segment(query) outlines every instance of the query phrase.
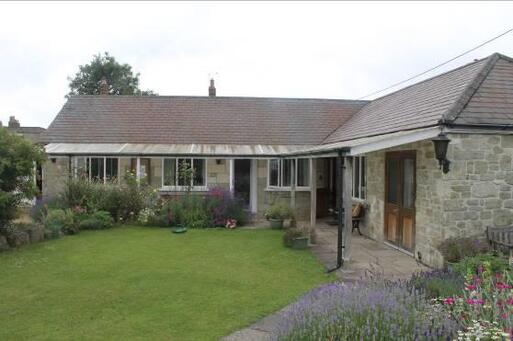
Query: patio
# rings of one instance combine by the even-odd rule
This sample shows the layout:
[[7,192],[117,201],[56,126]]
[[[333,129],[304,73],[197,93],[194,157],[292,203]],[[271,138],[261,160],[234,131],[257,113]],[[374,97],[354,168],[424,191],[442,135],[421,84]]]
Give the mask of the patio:
[[[336,271],[338,277],[343,281],[350,281],[361,280],[371,275],[379,274],[388,279],[405,279],[410,277],[413,273],[428,270],[428,267],[418,262],[412,257],[383,243],[378,242],[354,232],[351,241],[351,257],[349,261],[345,262],[342,268]],[[326,222],[320,221],[317,226],[317,239],[316,244],[312,246],[311,250],[326,267],[328,269],[332,269],[336,267],[337,244],[337,227],[327,224]]]

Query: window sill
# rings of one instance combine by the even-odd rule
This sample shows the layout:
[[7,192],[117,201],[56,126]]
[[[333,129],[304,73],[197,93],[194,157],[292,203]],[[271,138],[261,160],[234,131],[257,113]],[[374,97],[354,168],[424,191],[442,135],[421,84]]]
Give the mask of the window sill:
[[[268,187],[263,191],[270,192],[288,192],[292,191],[291,187]],[[307,187],[298,187],[294,190],[297,192],[309,192],[311,188]]]
[[[161,187],[158,192],[183,192],[187,192],[188,188],[184,186],[169,186],[165,187]],[[208,191],[208,187],[206,186],[195,186],[190,189],[191,192],[204,192]]]

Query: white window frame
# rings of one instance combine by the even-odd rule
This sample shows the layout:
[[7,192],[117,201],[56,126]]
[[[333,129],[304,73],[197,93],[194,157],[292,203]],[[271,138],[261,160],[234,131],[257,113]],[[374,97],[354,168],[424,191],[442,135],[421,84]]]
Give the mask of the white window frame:
[[[161,177],[161,191],[168,191],[172,192],[187,191],[189,186],[180,186],[176,184],[178,184],[179,171],[178,162],[179,159],[187,159],[191,160],[191,167],[194,167],[194,160],[204,160],[204,186],[194,186],[194,177],[192,177],[191,182],[191,191],[208,191],[208,159],[204,158],[179,157],[162,157],[161,160],[162,164],[161,171],[162,172]],[[172,186],[164,186],[164,175],[165,159],[175,159],[175,184],[177,185]]]
[[[273,158],[267,160],[267,186],[266,190],[271,191],[291,191],[292,187],[290,186],[282,186],[283,178],[283,168],[284,170],[283,163],[284,158]],[[289,158],[286,160],[294,160],[294,174],[293,179],[295,186],[296,191],[310,191],[310,174],[311,170],[310,163],[308,163],[308,169],[309,173],[308,182],[308,186],[297,186],[298,163],[298,159],[308,159],[306,158]],[[278,160],[278,185],[270,185],[271,171],[270,164],[271,160]],[[292,170],[291,175],[292,177]]]
[[[367,197],[366,186],[362,186],[362,180],[365,180],[365,184],[367,184],[366,173],[367,173],[366,156],[354,156],[353,159],[353,179],[352,198],[357,201],[365,201]],[[361,194],[358,196],[355,195],[355,182],[358,177],[358,192]],[[355,166],[357,162],[359,165],[358,170],[358,174],[356,174],[356,168]],[[362,165],[364,165],[365,172],[362,172]]]
[[95,156],[74,156],[74,167],[73,174],[76,179],[78,176],[78,160],[83,158],[84,162],[84,166],[88,167],[87,174],[88,172],[88,180],[91,181],[91,159],[103,159],[103,183],[106,184],[107,182],[107,170],[106,172],[107,159],[117,159],[117,175],[116,179],[119,180],[120,174],[120,157]]
[[[296,158],[295,165],[295,176],[296,190],[303,190],[308,191],[310,190],[311,172],[311,166],[310,159],[306,158]],[[307,160],[308,168],[308,177],[307,175],[308,186],[299,186],[298,183],[298,176],[299,164],[298,160]]]

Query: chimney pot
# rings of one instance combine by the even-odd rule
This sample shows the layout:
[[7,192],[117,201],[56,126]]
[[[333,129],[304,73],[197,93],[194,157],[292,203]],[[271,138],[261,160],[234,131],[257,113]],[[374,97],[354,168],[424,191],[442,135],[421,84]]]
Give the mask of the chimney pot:
[[108,95],[109,93],[109,88],[107,80],[105,76],[103,76],[100,81],[99,88],[99,94],[102,95]]
[[8,126],[9,128],[13,128],[15,129],[20,128],[20,124],[18,120],[15,119],[15,116],[10,116]]
[[214,82],[214,81],[213,77],[210,81],[210,85],[208,89],[209,97],[216,97],[216,90]]

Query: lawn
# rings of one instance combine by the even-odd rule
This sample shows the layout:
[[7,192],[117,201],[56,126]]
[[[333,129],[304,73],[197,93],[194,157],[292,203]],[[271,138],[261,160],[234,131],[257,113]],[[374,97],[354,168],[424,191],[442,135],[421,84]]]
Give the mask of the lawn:
[[323,268],[309,251],[295,251],[282,246],[280,230],[192,230],[182,235],[171,234],[168,229],[135,227],[123,227],[103,231],[83,232],[79,235],[33,245],[20,250],[0,254],[0,340],[28,339],[35,340],[145,339],[160,340],[216,340],[279,309],[310,289],[332,279],[323,273]]

